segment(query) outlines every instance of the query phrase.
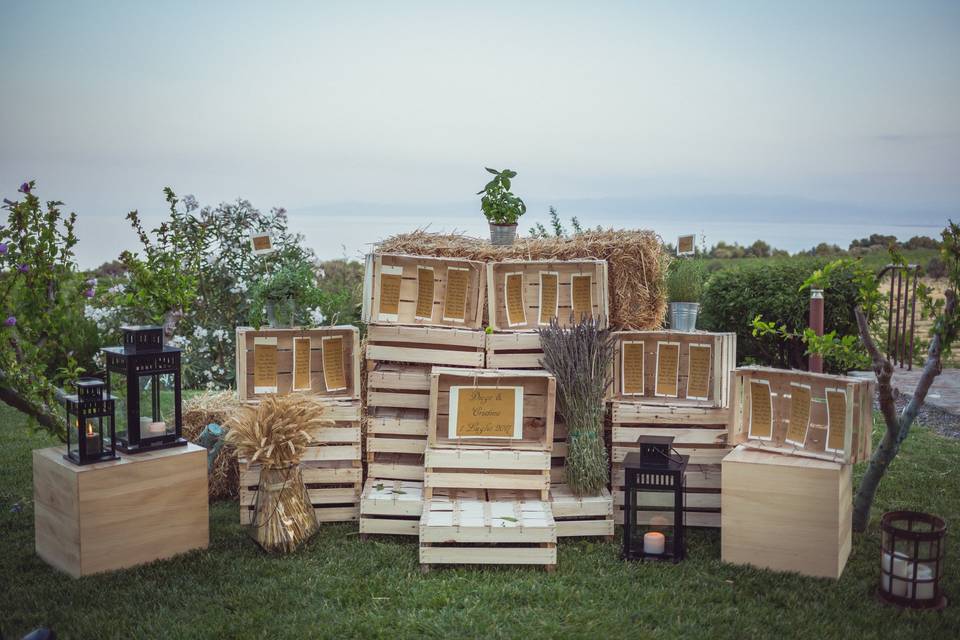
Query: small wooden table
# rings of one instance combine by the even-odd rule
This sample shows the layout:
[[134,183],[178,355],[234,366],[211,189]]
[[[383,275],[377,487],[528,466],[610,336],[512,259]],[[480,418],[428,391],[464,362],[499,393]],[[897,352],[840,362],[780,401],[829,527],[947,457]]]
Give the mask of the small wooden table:
[[62,458],[66,447],[55,447],[33,451],[33,470],[35,513],[35,544],[38,555],[51,565],[75,577],[135,566],[195,549],[207,548],[209,541],[209,530],[206,449],[193,444],[134,455],[121,454],[118,460],[79,466]]

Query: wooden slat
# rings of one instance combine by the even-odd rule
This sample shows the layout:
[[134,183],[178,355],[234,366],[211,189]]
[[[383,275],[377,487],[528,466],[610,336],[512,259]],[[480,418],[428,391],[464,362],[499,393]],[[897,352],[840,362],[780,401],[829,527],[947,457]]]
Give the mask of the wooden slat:
[[651,427],[627,427],[614,425],[612,432],[613,443],[636,443],[639,438],[646,436],[672,436],[674,446],[685,445],[689,446],[704,445],[713,445],[724,446],[727,438],[727,430],[715,429],[685,428]]
[[538,474],[523,474],[472,472],[433,472],[428,469],[424,473],[425,487],[500,489],[548,490],[549,486],[549,476]]

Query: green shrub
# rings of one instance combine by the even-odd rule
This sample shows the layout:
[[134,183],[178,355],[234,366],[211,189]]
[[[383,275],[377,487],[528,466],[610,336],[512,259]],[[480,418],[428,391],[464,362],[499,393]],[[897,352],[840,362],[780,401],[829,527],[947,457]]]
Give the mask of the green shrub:
[[[828,260],[812,258],[796,258],[744,264],[714,273],[705,287],[701,309],[700,328],[712,331],[736,331],[738,362],[790,368],[806,368],[805,346],[798,340],[784,341],[772,336],[753,336],[751,322],[757,315],[793,331],[799,331],[808,326],[809,310],[809,291],[800,291],[801,286],[813,271],[826,265]],[[855,335],[857,331],[853,310],[858,298],[858,289],[855,283],[838,273],[831,276],[824,291],[825,305],[825,332],[836,330],[838,336]],[[837,364],[827,359],[825,369],[839,372]]]

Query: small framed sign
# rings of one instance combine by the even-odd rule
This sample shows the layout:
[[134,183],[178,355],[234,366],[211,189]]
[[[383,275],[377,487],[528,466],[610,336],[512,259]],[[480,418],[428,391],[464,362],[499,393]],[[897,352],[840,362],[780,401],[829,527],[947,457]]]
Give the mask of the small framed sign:
[[526,322],[525,308],[523,294],[523,272],[514,272],[505,275],[505,296],[508,325],[512,327],[525,324]]
[[750,380],[750,412],[749,437],[768,441],[773,439],[773,411],[770,384],[768,380]]
[[254,342],[254,394],[277,393],[278,385],[278,346],[276,337],[255,337]]
[[400,294],[401,292],[403,268],[399,266],[383,265],[380,276],[380,294],[378,314],[378,320],[386,322],[397,322],[399,317]]
[[272,237],[269,233],[252,233],[250,237],[252,250],[255,255],[263,255],[271,253],[274,251],[274,247]]
[[540,285],[539,286],[539,314],[538,325],[549,325],[551,320],[557,317],[558,313],[558,307],[559,273],[554,271],[541,271],[539,274]]
[[712,349],[710,344],[690,344],[688,350],[688,363],[686,396],[688,399],[705,400],[709,399],[711,377],[711,353]]
[[643,341],[623,341],[621,349],[621,387],[623,395],[644,395],[645,390],[644,377],[644,349],[645,345]]
[[658,342],[655,375],[655,396],[662,397],[678,397],[680,342]]
[[677,256],[683,256],[695,254],[695,234],[678,236],[677,249]]
[[452,439],[475,438],[519,439],[523,438],[523,386],[450,386],[448,437]]
[[791,398],[789,423],[785,441],[794,446],[803,447],[806,441],[810,421],[812,396],[810,385],[794,382],[790,382]]
[[433,314],[435,281],[433,267],[417,266],[417,272],[418,276],[417,297],[415,311],[415,318],[428,320],[432,318]]
[[444,301],[443,314],[443,321],[465,322],[467,294],[470,283],[470,269],[459,267],[447,267],[447,283]]
[[828,418],[828,432],[825,450],[832,453],[844,452],[845,447],[845,429],[847,413],[847,401],[846,392],[839,388],[826,388],[825,392]]

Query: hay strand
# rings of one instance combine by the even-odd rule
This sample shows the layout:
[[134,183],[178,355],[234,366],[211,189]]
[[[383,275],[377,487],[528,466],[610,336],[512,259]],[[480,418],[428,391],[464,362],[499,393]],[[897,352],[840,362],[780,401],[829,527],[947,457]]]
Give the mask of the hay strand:
[[[226,422],[240,409],[241,405],[232,391],[205,392],[189,398],[183,402],[183,436],[190,441],[196,443],[207,424],[215,423],[227,428]],[[214,461],[208,480],[208,492],[210,500],[223,499],[237,499],[239,478],[237,459],[225,444]]]

